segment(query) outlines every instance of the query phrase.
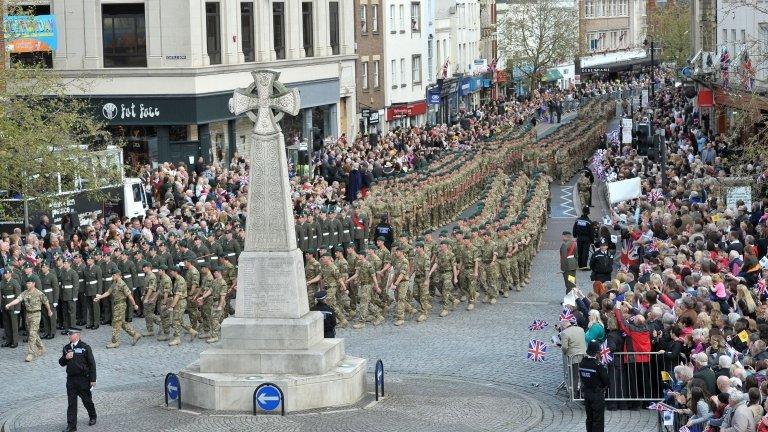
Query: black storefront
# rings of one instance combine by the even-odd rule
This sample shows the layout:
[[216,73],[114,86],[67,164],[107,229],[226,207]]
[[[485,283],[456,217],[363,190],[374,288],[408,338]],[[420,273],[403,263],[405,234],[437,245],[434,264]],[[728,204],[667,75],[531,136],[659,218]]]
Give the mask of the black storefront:
[[202,155],[208,163],[213,159],[211,136],[211,124],[221,124],[221,129],[226,131],[227,136],[221,140],[228,145],[223,149],[213,149],[218,152],[216,159],[228,162],[235,151],[235,134],[236,130],[235,117],[229,108],[231,92],[217,94],[190,96],[139,95],[123,96],[99,96],[88,98],[94,108],[96,117],[104,122],[113,135],[125,141],[125,164],[136,166],[137,164],[188,161]]
[[438,79],[438,85],[440,89],[440,102],[437,114],[437,119],[438,123],[446,123],[450,124],[458,118],[459,98],[459,92],[461,81],[461,77],[453,77],[446,79]]

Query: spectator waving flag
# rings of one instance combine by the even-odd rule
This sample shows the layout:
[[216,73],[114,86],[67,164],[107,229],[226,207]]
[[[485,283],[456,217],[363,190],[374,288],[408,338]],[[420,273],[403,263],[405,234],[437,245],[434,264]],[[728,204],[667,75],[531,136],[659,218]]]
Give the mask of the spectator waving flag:
[[547,344],[542,341],[533,339],[529,341],[529,345],[527,353],[527,358],[536,362],[544,362],[547,349]]
[[570,322],[575,325],[576,321],[577,321],[575,316],[571,310],[567,308],[563,308],[563,310],[561,311],[559,319],[562,321],[565,320]]
[[654,410],[660,412],[665,410],[665,408],[663,404],[654,402],[647,407],[648,410]]
[[765,279],[761,279],[756,283],[755,287],[759,296],[761,298],[767,295],[768,295],[768,287]]
[[599,355],[601,364],[606,365],[612,362],[613,358],[612,353],[607,344],[607,341],[604,341],[600,346],[600,350]]
[[529,326],[529,331],[535,331],[542,330],[548,326],[548,322],[541,320],[537,319],[532,322]]

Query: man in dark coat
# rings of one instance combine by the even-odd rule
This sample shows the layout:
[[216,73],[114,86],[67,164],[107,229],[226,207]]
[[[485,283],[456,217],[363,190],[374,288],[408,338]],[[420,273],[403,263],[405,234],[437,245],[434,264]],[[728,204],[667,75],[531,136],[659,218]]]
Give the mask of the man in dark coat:
[[352,202],[356,200],[358,192],[362,189],[363,185],[363,175],[359,168],[359,163],[354,163],[351,170],[348,175],[347,187],[346,190],[347,194],[346,198],[348,202]]
[[589,257],[589,247],[592,243],[594,239],[594,230],[592,226],[592,222],[589,216],[589,207],[584,207],[581,216],[574,221],[573,232],[573,236],[576,237],[578,249],[578,268],[584,270],[588,268],[587,266]]
[[313,311],[318,311],[322,313],[324,318],[324,338],[335,338],[336,318],[333,310],[325,301],[328,293],[324,290],[321,290],[316,292],[314,296],[316,303],[311,309]]
[[63,432],[77,431],[77,409],[78,397],[81,399],[89,415],[89,425],[96,425],[97,415],[92,399],[91,390],[96,385],[96,365],[93,355],[92,348],[80,339],[80,329],[72,327],[68,332],[70,342],[63,347],[63,353],[58,362],[62,367],[66,367],[67,379],[66,385],[68,401],[67,418],[67,426]]

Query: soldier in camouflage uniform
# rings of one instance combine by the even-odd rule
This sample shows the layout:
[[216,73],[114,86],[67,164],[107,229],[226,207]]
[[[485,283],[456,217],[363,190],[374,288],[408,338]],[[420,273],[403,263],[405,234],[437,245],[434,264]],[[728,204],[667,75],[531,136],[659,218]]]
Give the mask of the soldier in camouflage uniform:
[[416,241],[412,261],[412,267],[414,282],[413,288],[414,294],[418,301],[420,306],[420,313],[417,318],[417,322],[424,322],[427,318],[428,314],[432,307],[430,303],[429,282],[432,263],[430,255],[425,251],[425,244],[421,241]]
[[404,252],[402,245],[396,242],[393,246],[393,270],[392,287],[390,291],[394,291],[396,300],[396,304],[394,318],[394,326],[400,326],[404,324],[404,315],[406,311],[411,313],[415,310],[408,300],[408,288],[410,276],[410,264]]
[[311,308],[314,304],[314,295],[319,289],[319,281],[312,283],[309,281],[315,280],[320,274],[321,266],[317,259],[314,256],[315,251],[311,249],[305,253],[305,276],[307,288],[308,303]]
[[210,296],[212,300],[211,323],[210,338],[205,341],[208,343],[213,343],[218,342],[220,335],[220,324],[223,320],[222,315],[226,300],[227,287],[226,282],[223,277],[221,267],[217,266],[213,270],[213,276],[214,278],[211,284]]
[[458,281],[458,270],[455,257],[451,251],[447,240],[442,240],[437,253],[435,262],[430,270],[430,275],[437,271],[441,289],[443,308],[440,314],[441,318],[449,315],[449,307],[452,311],[460,301],[454,298],[452,294],[455,285]]
[[142,336],[154,336],[154,324],[157,323],[158,318],[155,314],[156,306],[159,293],[158,288],[158,283],[156,274],[153,272],[151,264],[147,261],[141,263],[144,274],[144,283],[142,289],[142,293],[141,300],[144,305],[144,315],[146,326],[146,331]]
[[36,357],[44,355],[45,349],[39,336],[39,327],[41,316],[41,312],[44,306],[48,317],[52,316],[53,312],[46,296],[36,288],[36,284],[39,279],[35,274],[26,279],[26,290],[13,300],[5,305],[5,310],[10,310],[17,304],[22,302],[26,313],[26,327],[28,335],[28,344],[27,355],[24,360],[29,363]]
[[498,237],[495,242],[496,246],[496,251],[500,280],[499,292],[503,297],[508,298],[509,296],[509,291],[512,284],[510,272],[510,266],[508,256],[508,241],[506,231],[506,227],[502,227],[498,233]]
[[202,263],[200,267],[201,282],[200,283],[200,294],[196,300],[198,309],[201,316],[201,325],[202,331],[199,332],[198,338],[208,340],[211,336],[212,310],[214,299],[211,295],[212,294],[213,276],[211,273],[209,263]]
[[172,322],[172,311],[170,310],[170,306],[173,295],[173,281],[168,273],[168,267],[164,264],[160,264],[158,275],[160,287],[159,301],[160,305],[160,316],[161,320],[160,331],[158,334],[158,341],[169,341]]
[[460,286],[464,294],[467,298],[468,303],[467,310],[470,311],[474,309],[477,296],[477,282],[479,275],[479,266],[480,258],[478,250],[473,244],[469,236],[465,236],[462,240],[463,250],[462,255],[460,277]]
[[[336,300],[341,307],[343,307],[345,311],[350,312],[351,303],[349,291],[349,287],[347,281],[350,275],[350,266],[348,262],[344,257],[343,251],[341,247],[336,247],[334,253],[336,258],[334,262],[340,273],[342,278],[347,288],[344,292],[338,291]],[[347,316],[353,316],[352,314]]]
[[338,324],[341,328],[347,327],[348,322],[341,308],[336,301],[336,295],[338,290],[346,291],[346,286],[340,272],[333,262],[332,255],[327,251],[321,258],[321,267],[320,274],[307,282],[308,284],[320,282],[322,286],[327,292],[327,298],[326,302],[328,306],[332,308],[337,318]]
[[194,266],[195,260],[187,257],[184,262],[186,270],[184,277],[187,287],[187,307],[188,315],[191,327],[197,330],[201,320],[200,313],[197,300],[198,300],[200,293],[200,271]]
[[188,296],[186,281],[180,274],[177,267],[169,270],[170,274],[174,281],[173,286],[173,295],[169,309],[172,314],[172,318],[173,336],[168,346],[177,346],[181,344],[180,335],[182,329],[189,333],[190,337],[190,342],[194,340],[198,333],[191,325],[185,324],[183,318]]
[[378,237],[376,240],[376,254],[380,263],[380,267],[377,272],[377,276],[379,277],[379,287],[385,287],[381,291],[375,304],[382,309],[382,314],[386,315],[390,304],[392,300],[387,290],[391,282],[392,274],[391,252],[386,248],[384,237]]
[[496,251],[495,246],[491,239],[489,231],[484,231],[482,236],[483,240],[480,250],[482,264],[480,267],[480,275],[485,293],[483,303],[497,304],[498,288],[498,272]]
[[112,283],[109,288],[103,293],[95,297],[95,302],[108,297],[112,297],[112,334],[111,341],[105,348],[118,348],[120,345],[119,335],[121,330],[125,330],[132,338],[132,346],[137,343],[141,336],[129,323],[125,322],[126,298],[135,312],[138,310],[138,306],[133,298],[131,290],[122,279],[121,273],[119,269],[113,267],[112,274]]
[[384,320],[377,307],[371,303],[371,299],[373,292],[377,293],[381,291],[376,277],[376,271],[373,265],[368,259],[368,254],[362,253],[357,257],[355,274],[348,281],[357,283],[357,297],[358,301],[357,308],[357,321],[353,326],[354,329],[361,329],[365,327],[365,323],[371,320],[371,314],[374,317],[372,322],[374,326],[381,324]]

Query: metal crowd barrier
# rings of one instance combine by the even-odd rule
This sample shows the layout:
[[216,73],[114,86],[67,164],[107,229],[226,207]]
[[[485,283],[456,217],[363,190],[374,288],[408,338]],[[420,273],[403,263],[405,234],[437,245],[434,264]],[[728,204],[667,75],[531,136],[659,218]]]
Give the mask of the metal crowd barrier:
[[[606,401],[626,401],[630,402],[647,401],[658,401],[663,399],[664,385],[661,372],[665,371],[671,375],[673,366],[671,362],[666,360],[661,352],[617,352],[612,354],[613,360],[607,364],[609,383],[606,396]],[[578,372],[578,364],[584,355],[578,354],[563,360],[564,380],[571,401],[584,401],[580,386]]]

